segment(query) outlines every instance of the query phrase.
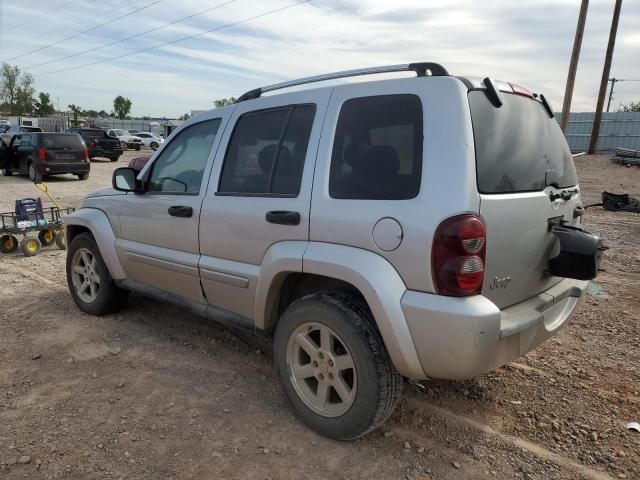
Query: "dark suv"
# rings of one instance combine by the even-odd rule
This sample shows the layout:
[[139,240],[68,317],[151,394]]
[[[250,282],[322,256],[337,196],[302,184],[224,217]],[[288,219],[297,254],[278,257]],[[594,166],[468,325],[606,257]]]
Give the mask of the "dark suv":
[[83,139],[87,146],[89,158],[100,157],[108,158],[113,162],[117,161],[123,152],[122,144],[119,140],[109,136],[107,134],[104,130],[97,128],[73,128],[67,131],[71,133],[78,133]]
[[80,180],[85,180],[89,177],[90,165],[87,148],[83,140],[77,133],[22,133],[12,137],[8,150],[8,157],[5,161],[5,167],[2,171],[3,175],[9,176],[14,173],[27,174],[32,181],[40,182],[45,175],[71,173],[77,175]]

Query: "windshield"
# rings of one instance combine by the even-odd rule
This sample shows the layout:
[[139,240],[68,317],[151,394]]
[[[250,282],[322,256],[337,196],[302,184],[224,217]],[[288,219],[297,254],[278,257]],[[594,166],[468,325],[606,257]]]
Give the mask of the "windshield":
[[505,193],[543,190],[546,186],[546,172],[551,170],[555,172],[553,179],[556,186],[562,188],[577,185],[577,177],[571,153],[564,136],[556,120],[549,117],[541,103],[528,97],[512,94],[502,94],[504,104],[499,108],[493,106],[483,91],[470,91],[469,98],[475,144],[478,188],[481,193]]
[[101,130],[82,130],[82,135],[89,138],[103,138],[107,136],[105,132]]

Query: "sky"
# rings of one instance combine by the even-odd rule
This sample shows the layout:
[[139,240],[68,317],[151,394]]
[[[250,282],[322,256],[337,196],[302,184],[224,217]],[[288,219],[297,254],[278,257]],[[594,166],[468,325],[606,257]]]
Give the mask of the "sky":
[[[298,5],[298,0],[0,0],[0,61],[17,65],[34,76],[36,90],[48,92],[56,105],[78,104],[81,108],[111,111],[117,94],[132,100],[132,116],[176,117],[191,110],[211,109],[215,99],[239,95],[254,88],[294,78],[339,70],[422,61],[440,62],[453,75],[487,76],[516,83],[536,92],[544,93],[555,109],[560,111],[580,4],[580,0],[463,0],[454,2],[425,0],[309,0]],[[589,8],[571,111],[594,111],[613,10],[614,0],[591,0]],[[640,1],[624,0],[610,76],[625,79],[640,79]],[[612,109],[640,98],[640,82],[619,82],[615,87]],[[150,29],[156,30],[115,44],[104,46]],[[177,21],[209,8],[207,12]],[[199,34],[195,39],[175,40]]]

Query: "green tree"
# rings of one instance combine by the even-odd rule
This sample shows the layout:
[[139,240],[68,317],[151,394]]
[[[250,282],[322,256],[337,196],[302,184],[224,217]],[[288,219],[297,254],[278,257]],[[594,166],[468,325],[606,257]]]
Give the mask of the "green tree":
[[3,62],[0,74],[0,101],[5,104],[11,115],[21,115],[32,112],[34,101],[33,96],[35,92],[33,78],[30,74],[22,72],[17,65],[12,66]]
[[115,98],[113,102],[114,110],[115,114],[117,115],[119,119],[123,119],[130,113],[132,103],[129,99],[120,95]]
[[98,111],[91,109],[87,110],[83,110],[82,113],[83,116],[92,117],[98,117]]
[[224,98],[216,100],[213,102],[216,108],[219,108],[235,103],[237,99],[234,97],[230,97],[228,98]]
[[74,104],[70,104],[69,106],[68,104],[69,111],[70,109],[73,114],[73,119],[72,123],[74,127],[79,125],[78,118],[78,114],[82,114],[82,108]]
[[49,116],[55,113],[55,107],[51,102],[50,93],[40,92],[38,96],[39,99],[34,102],[34,106],[36,115],[41,116]]
[[188,113],[186,113],[184,114],[177,119],[179,120],[186,120],[192,116]]
[[98,113],[98,116],[101,117],[107,117],[109,115],[106,111],[102,110],[101,109]]
[[627,112],[640,112],[640,102],[631,102],[630,104],[622,106],[622,111]]

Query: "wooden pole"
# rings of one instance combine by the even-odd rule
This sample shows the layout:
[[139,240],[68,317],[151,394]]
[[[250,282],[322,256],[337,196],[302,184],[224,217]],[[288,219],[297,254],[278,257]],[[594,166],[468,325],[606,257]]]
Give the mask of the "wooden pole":
[[591,136],[588,153],[593,155],[596,151],[599,134],[606,91],[609,78],[617,30],[621,8],[622,0],[616,0],[613,15],[611,27],[604,65],[600,86],[599,94],[596,109]]
[[577,68],[581,47],[587,13],[589,0],[582,0],[578,20],[571,59],[566,83],[561,120],[561,129],[566,133],[572,98],[574,87]]

